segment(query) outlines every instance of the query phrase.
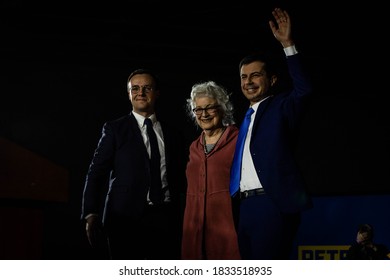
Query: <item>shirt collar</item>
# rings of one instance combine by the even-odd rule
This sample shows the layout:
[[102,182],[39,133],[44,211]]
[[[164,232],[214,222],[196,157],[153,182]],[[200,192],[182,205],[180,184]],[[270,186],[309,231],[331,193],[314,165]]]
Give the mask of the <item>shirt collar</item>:
[[[132,113],[134,116],[139,126],[139,127],[143,127],[144,125],[145,117],[133,111],[132,112]],[[151,119],[151,120],[153,124],[158,121],[157,120],[157,119],[155,114],[153,114],[148,118]]]
[[267,99],[273,95],[271,95],[266,97],[265,98],[258,102],[253,105],[252,104],[252,108],[254,111],[255,114],[261,102],[265,101]]

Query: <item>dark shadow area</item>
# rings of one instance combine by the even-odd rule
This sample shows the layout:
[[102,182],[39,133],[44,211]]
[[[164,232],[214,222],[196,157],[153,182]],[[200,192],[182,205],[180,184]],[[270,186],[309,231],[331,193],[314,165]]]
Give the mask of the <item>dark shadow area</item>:
[[[376,50],[381,46],[369,27],[371,23],[369,10],[355,6],[352,13],[344,13],[346,9],[330,2],[270,1],[255,10],[248,7],[242,12],[242,3],[218,5],[183,2],[173,7],[148,1],[121,3],[83,5],[62,1],[51,4],[40,4],[23,1],[2,1],[0,8],[0,27],[2,42],[0,47],[1,65],[0,137],[67,171],[66,196],[59,200],[50,200],[22,191],[17,196],[6,193],[0,197],[0,226],[3,254],[0,259],[83,259],[106,258],[100,251],[98,255],[89,247],[84,232],[84,225],[79,219],[84,178],[105,121],[115,119],[130,112],[130,105],[126,91],[127,75],[136,68],[149,67],[159,72],[163,83],[160,115],[183,131],[186,143],[190,143],[199,132],[185,114],[185,102],[194,83],[213,79],[231,91],[236,110],[236,121],[240,123],[247,106],[239,86],[238,62],[245,55],[257,49],[264,49],[283,55],[282,49],[275,41],[267,25],[273,7],[279,6],[288,10],[293,20],[297,48],[303,53],[314,82],[315,93],[310,110],[304,120],[296,151],[311,193],[316,196],[339,195],[374,195],[389,194],[389,127],[385,97],[380,81],[372,81],[373,71],[385,63]],[[23,169],[14,170],[15,178],[27,176],[28,162],[22,162]],[[353,30],[345,31],[349,19],[360,18]],[[52,181],[53,194],[65,182]],[[358,47],[354,47],[357,34],[365,40]],[[0,175],[4,179],[8,176],[2,169]],[[46,170],[39,168],[43,179]]]

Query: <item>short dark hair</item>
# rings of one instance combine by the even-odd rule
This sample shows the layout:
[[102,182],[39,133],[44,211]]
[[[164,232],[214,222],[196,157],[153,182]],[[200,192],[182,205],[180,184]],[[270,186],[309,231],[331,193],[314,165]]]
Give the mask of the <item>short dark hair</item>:
[[129,76],[127,80],[127,84],[128,84],[132,77],[139,74],[147,74],[151,76],[153,78],[155,85],[154,85],[156,90],[159,90],[160,88],[160,80],[157,74],[155,74],[152,70],[145,68],[140,68],[135,70],[129,75]]
[[259,61],[264,63],[264,69],[269,77],[273,75],[277,75],[276,64],[273,62],[275,58],[272,57],[262,52],[257,52],[259,53],[253,53],[248,55],[241,59],[239,63],[239,70],[240,72],[242,66],[245,65],[252,63],[256,61]]

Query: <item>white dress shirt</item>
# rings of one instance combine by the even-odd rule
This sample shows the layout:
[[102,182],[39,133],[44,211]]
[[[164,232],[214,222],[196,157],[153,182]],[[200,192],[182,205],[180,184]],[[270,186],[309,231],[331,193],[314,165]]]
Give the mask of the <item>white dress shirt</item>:
[[[156,134],[158,143],[161,160],[160,168],[161,172],[161,180],[163,189],[167,187],[168,183],[167,181],[166,166],[165,146],[161,124],[157,121],[155,113],[149,117],[153,124],[153,128]],[[144,125],[145,117],[133,111],[132,113],[136,119],[140,129],[146,147],[150,158],[151,152],[149,140],[147,134],[146,125]],[[164,192],[165,192],[165,202],[171,201],[170,200],[169,192],[167,188]]]

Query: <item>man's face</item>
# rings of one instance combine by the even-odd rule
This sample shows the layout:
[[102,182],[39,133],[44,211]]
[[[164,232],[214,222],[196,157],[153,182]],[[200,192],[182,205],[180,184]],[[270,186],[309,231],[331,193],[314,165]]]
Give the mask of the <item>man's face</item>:
[[129,82],[128,86],[129,90],[129,98],[132,104],[133,110],[141,115],[148,116],[154,113],[155,107],[155,103],[159,95],[159,90],[155,90],[155,84],[153,78],[148,74],[138,74],[133,76]]
[[242,66],[240,70],[241,89],[246,98],[250,101],[251,105],[258,102],[264,98],[268,95],[269,88],[273,85],[275,77],[270,78],[264,68],[264,62],[256,61]]
[[358,232],[357,234],[356,241],[358,243],[364,242],[364,241],[368,240],[368,233],[366,232],[360,233],[362,232]]

